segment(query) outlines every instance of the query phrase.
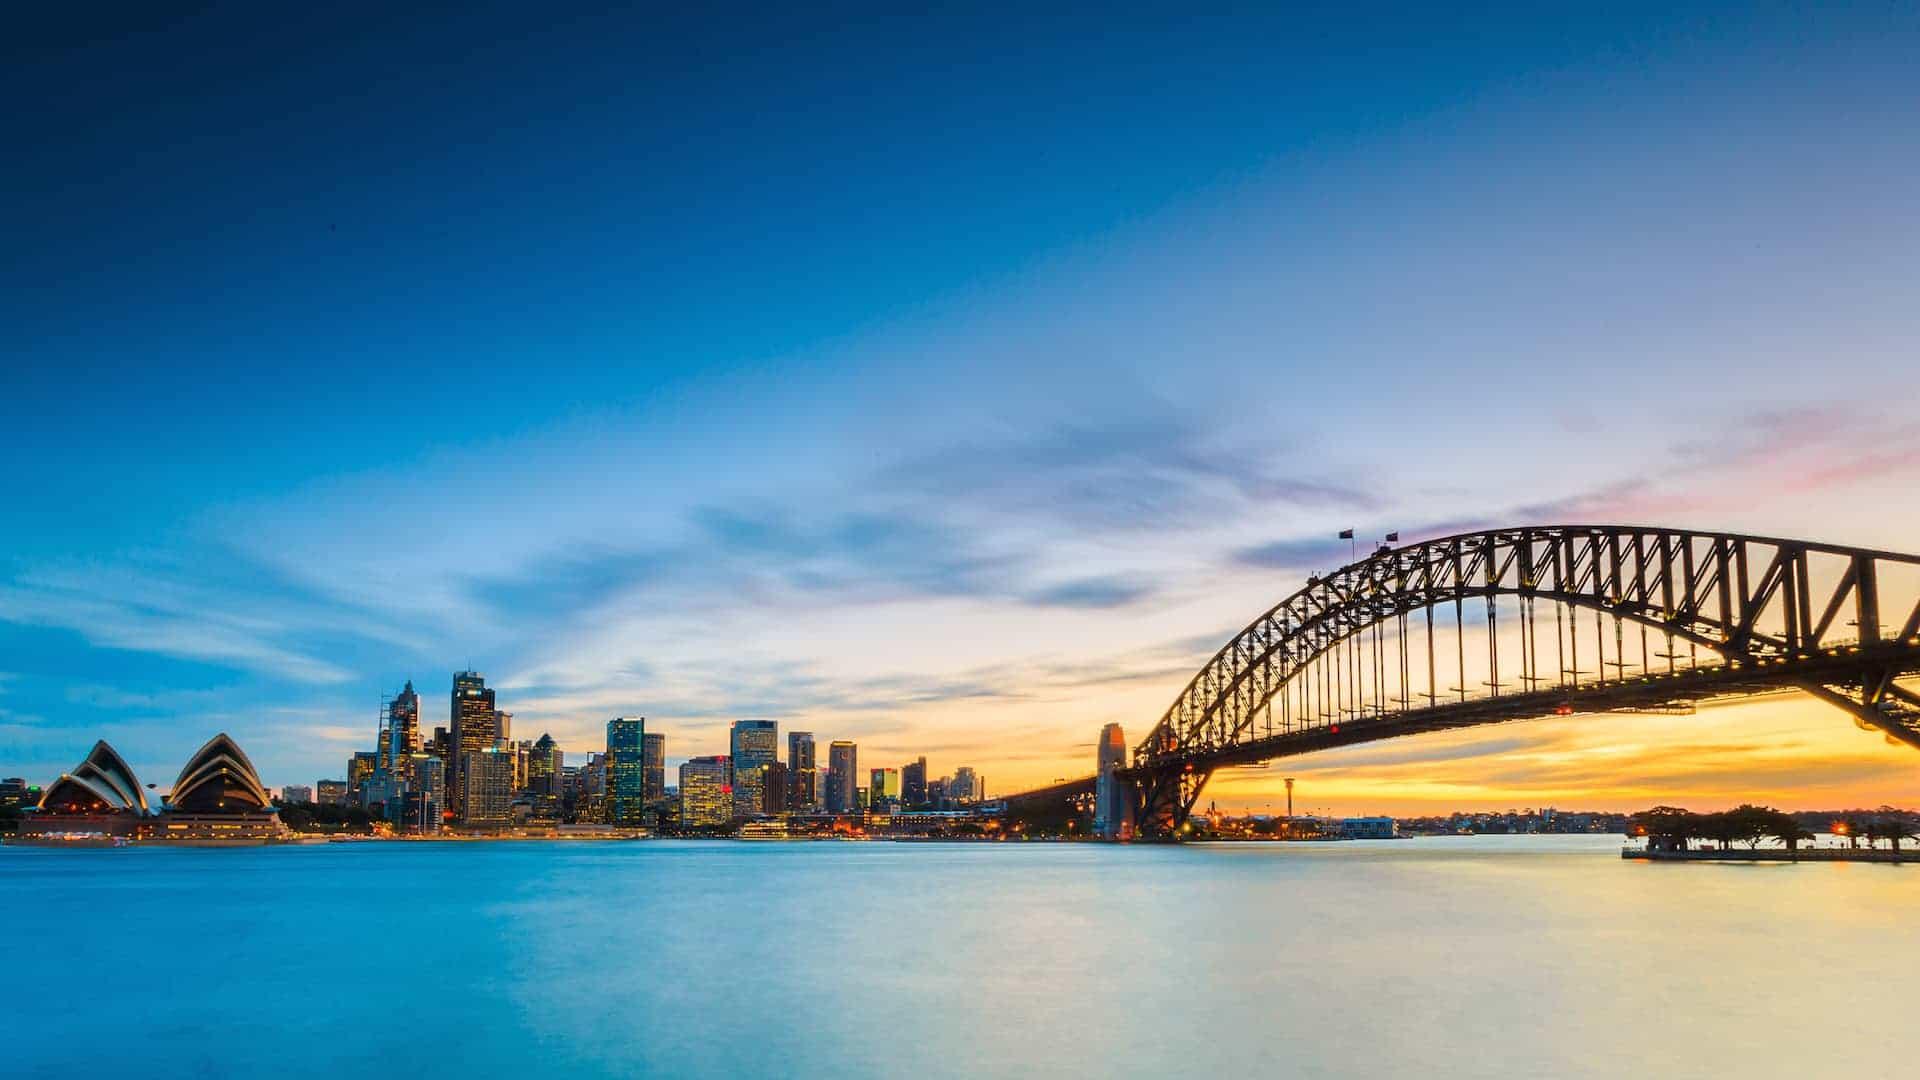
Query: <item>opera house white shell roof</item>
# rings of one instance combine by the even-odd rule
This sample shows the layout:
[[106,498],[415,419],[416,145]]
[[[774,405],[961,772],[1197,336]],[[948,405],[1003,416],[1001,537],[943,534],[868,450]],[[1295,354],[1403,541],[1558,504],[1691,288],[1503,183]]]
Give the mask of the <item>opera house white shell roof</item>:
[[206,814],[260,812],[274,809],[248,757],[227,734],[221,733],[212,738],[191,757],[175,782],[167,801],[168,809],[176,812]]
[[103,740],[97,742],[84,760],[69,773],[63,775],[46,789],[38,805],[42,813],[130,813],[145,817],[153,812],[145,793],[132,769],[108,743]]

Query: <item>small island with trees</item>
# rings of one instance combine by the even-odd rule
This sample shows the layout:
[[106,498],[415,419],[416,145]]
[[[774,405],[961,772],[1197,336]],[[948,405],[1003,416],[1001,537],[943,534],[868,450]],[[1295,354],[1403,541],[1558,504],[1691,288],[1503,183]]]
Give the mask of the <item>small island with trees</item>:
[[1847,811],[1824,823],[1828,832],[1843,843],[1816,846],[1816,834],[1805,816],[1747,803],[1717,813],[1695,813],[1679,807],[1659,806],[1633,815],[1624,858],[1660,861],[1819,861],[1920,862],[1920,849],[1902,847],[1906,840],[1920,842],[1920,814],[1885,805],[1874,811]]

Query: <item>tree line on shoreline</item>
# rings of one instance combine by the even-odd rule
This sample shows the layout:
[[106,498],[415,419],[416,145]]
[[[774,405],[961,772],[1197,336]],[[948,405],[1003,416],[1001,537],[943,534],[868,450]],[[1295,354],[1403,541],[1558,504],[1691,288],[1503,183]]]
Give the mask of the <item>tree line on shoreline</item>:
[[[1657,850],[1687,850],[1695,840],[1718,844],[1723,851],[1740,842],[1753,849],[1770,839],[1793,851],[1816,835],[1807,827],[1807,815],[1790,813],[1770,807],[1744,804],[1728,810],[1711,813],[1695,813],[1679,807],[1659,806],[1632,815],[1633,834],[1647,838],[1649,846]],[[1876,810],[1847,811],[1831,816],[1829,826],[1833,834],[1846,838],[1850,847],[1858,848],[1864,842],[1870,849],[1884,842],[1897,853],[1906,839],[1920,841],[1920,814],[1884,805]]]

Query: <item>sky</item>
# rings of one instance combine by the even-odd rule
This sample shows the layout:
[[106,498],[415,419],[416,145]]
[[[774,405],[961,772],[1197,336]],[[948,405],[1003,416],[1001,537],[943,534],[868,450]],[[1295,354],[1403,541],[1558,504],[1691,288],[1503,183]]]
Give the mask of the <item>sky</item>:
[[[1900,4],[1611,5],[1605,10],[1264,5],[1213,14],[1108,4],[1043,17],[1011,6],[932,15],[835,5],[614,11],[486,3],[402,13],[379,6],[146,5],[28,13],[0,45],[6,162],[0,179],[0,773],[46,783],[104,736],[161,787],[214,731],[231,731],[273,786],[343,775],[348,754],[371,746],[380,700],[413,679],[428,727],[445,721],[452,671],[484,671],[522,739],[550,731],[575,759],[602,747],[609,717],[644,714],[675,760],[723,750],[734,718],[859,741],[863,768],[927,756],[935,776],[972,764],[996,793],[1089,771],[1102,723],[1143,737],[1193,672],[1241,626],[1347,554],[1335,531],[1438,536],[1455,524],[1629,521],[1918,550],[1920,303],[1919,10]],[[1307,805],[1343,813],[1769,801],[1804,806],[1920,801],[1920,759],[1809,700],[1771,699],[1682,717],[1577,717],[1402,740],[1289,762]],[[1271,804],[1279,767],[1221,775],[1209,791],[1225,807]]]

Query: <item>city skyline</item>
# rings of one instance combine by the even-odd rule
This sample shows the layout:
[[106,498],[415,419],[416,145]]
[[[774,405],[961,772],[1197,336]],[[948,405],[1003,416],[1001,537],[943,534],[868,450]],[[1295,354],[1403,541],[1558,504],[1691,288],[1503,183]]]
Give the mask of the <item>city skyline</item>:
[[[0,407],[15,483],[0,505],[0,775],[51,778],[105,737],[145,776],[165,776],[211,729],[233,732],[273,787],[334,777],[399,686],[420,685],[416,733],[454,726],[445,673],[485,670],[519,733],[589,750],[613,717],[641,716],[675,734],[664,769],[727,752],[732,722],[762,719],[856,744],[866,768],[968,761],[1004,792],[1088,773],[1105,723],[1141,738],[1206,658],[1260,611],[1350,555],[1338,531],[1420,540],[1476,524],[1647,521],[1914,551],[1920,432],[1903,407],[1919,387],[1914,143],[1885,135],[1911,97],[1912,11],[1844,4],[1823,10],[1327,15],[1137,22],[1091,36],[1071,20],[1023,22],[1011,57],[1002,20],[974,12],[910,30],[884,21],[651,26],[630,13],[535,29],[510,9],[396,16],[376,41],[318,14],[161,17],[106,39],[74,31],[0,74],[17,99],[49,102],[14,133],[15,258],[0,272],[11,377]],[[1914,800],[1908,755],[1814,701],[1770,699],[1678,717],[1566,717],[1329,752],[1290,765],[1329,807],[1387,814],[1553,802],[1624,811],[1656,802],[1866,805]],[[1241,808],[1278,800],[1280,768],[1218,775],[1208,797]],[[544,57],[499,47],[535,36]],[[557,54],[572,81],[540,77]]]

